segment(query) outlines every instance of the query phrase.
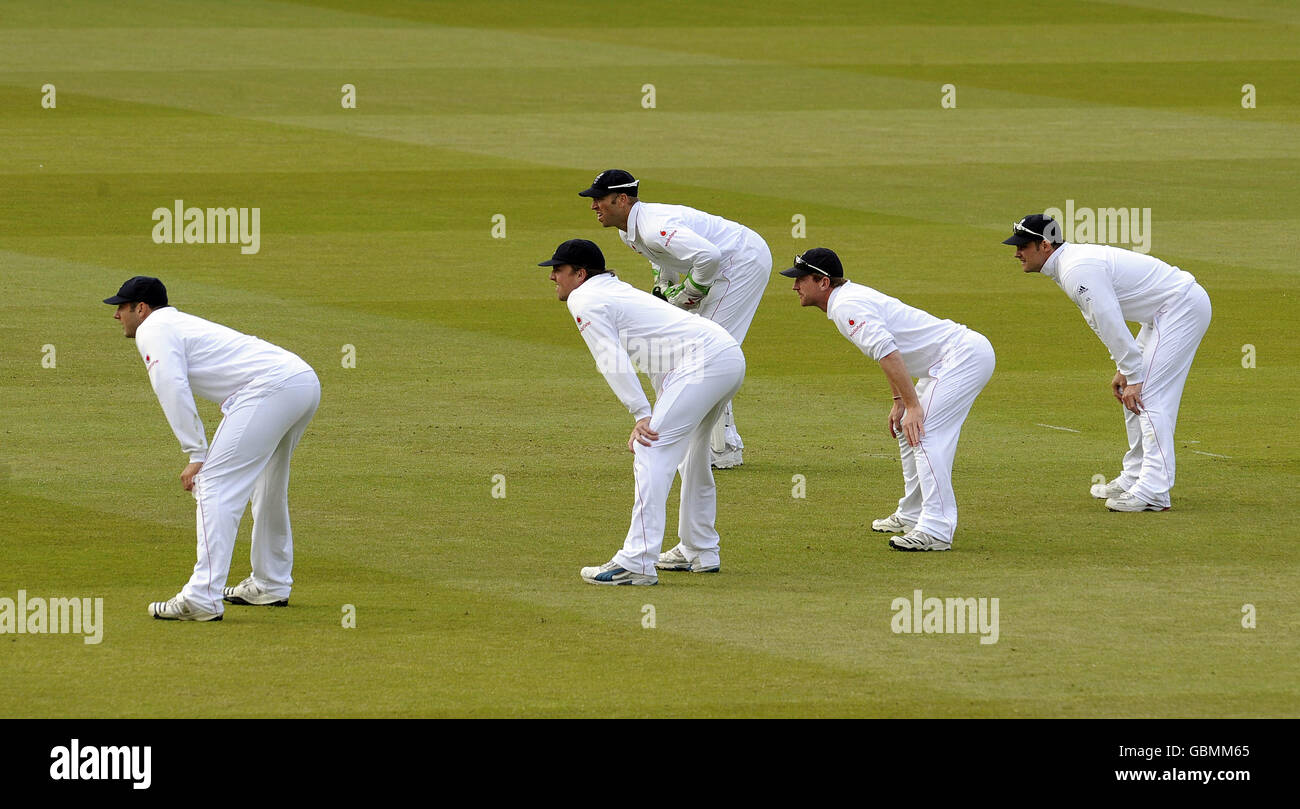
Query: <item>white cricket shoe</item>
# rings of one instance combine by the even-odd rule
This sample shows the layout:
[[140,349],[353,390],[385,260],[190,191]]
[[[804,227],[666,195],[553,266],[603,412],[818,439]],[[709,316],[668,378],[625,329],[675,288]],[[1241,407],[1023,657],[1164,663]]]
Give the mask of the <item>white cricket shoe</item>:
[[1126,489],[1118,483],[1119,478],[1117,478],[1105,484],[1095,484],[1091,486],[1090,493],[1093,498],[1105,500],[1118,497],[1126,492]]
[[896,533],[903,534],[911,531],[915,528],[915,524],[904,521],[896,511],[888,517],[880,520],[873,521],[872,526],[873,531],[885,533]]
[[236,586],[224,588],[224,601],[236,605],[250,605],[283,607],[288,605],[288,596],[279,596],[268,593],[260,588],[254,581],[254,577],[250,576]]
[[1106,507],[1113,512],[1132,512],[1153,511],[1160,512],[1170,510],[1170,507],[1151,504],[1127,492],[1118,496],[1109,498],[1105,502]]
[[695,573],[720,573],[720,564],[708,567],[701,566],[698,557],[693,563],[687,559],[679,546],[667,552],[660,554],[655,568],[662,570],[677,571],[685,570]]
[[600,585],[657,585],[658,581],[656,576],[634,573],[624,569],[612,560],[602,565],[595,567],[583,567],[580,572],[581,577],[589,583]]
[[711,449],[711,466],[716,469],[728,469],[737,467],[743,465],[742,448],[728,448],[721,452],[713,452]]
[[926,533],[912,530],[902,536],[890,538],[889,544],[892,549],[903,551],[946,551],[951,549],[951,542],[944,542],[933,537]]
[[223,613],[212,613],[196,609],[185,600],[182,594],[178,594],[165,602],[150,602],[148,609],[149,613],[154,619],[204,622],[223,620]]

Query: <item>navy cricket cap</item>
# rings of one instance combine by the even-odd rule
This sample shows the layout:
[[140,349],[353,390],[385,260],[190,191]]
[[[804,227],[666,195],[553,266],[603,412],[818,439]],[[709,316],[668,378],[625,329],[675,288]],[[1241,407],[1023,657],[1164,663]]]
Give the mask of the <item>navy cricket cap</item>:
[[1042,214],[1029,214],[1018,222],[1013,224],[1013,234],[1001,243],[1020,247],[1035,242],[1045,240],[1052,244],[1063,244],[1062,232],[1059,223],[1050,217]]
[[580,197],[601,198],[613,193],[625,193],[633,197],[637,196],[639,181],[626,171],[619,169],[609,169],[600,173],[592,183],[591,187],[579,192]]
[[582,239],[573,239],[561,243],[556,249],[551,260],[539,262],[538,266],[556,266],[566,264],[587,269],[591,275],[591,271],[605,271],[605,260],[602,252],[596,244],[590,241]]
[[149,304],[151,308],[166,307],[168,303],[166,288],[158,278],[143,276],[136,276],[126,281],[115,296],[103,300],[105,304],[115,304],[142,302]]
[[793,266],[780,272],[784,276],[794,278],[812,274],[833,278],[844,278],[841,262],[836,253],[829,248],[819,247],[811,249],[796,257]]

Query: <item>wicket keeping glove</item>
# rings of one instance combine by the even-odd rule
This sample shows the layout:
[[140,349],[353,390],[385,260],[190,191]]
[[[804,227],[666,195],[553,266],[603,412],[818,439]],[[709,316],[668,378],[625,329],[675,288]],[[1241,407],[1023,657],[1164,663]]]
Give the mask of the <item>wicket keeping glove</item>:
[[658,267],[653,267],[653,285],[651,290],[651,294],[660,299],[666,301],[667,299],[664,293],[664,286],[661,280],[661,274]]
[[665,297],[670,304],[686,310],[694,309],[708,293],[711,287],[698,284],[688,272],[681,284],[671,286],[664,290]]

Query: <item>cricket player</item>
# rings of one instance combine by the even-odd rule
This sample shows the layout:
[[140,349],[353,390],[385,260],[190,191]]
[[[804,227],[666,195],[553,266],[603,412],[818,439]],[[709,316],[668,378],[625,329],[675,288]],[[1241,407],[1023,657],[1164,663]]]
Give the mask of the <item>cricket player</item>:
[[[1191,274],[1148,255],[1106,245],[1074,244],[1063,241],[1059,224],[1046,215],[1031,214],[1013,225],[1013,234],[1002,243],[1013,246],[1025,273],[1039,272],[1055,281],[1080,310],[1086,321],[1108,349],[1117,369],[1110,385],[1113,396],[1123,405],[1129,448],[1123,459],[1121,474],[1108,483],[1092,485],[1091,494],[1113,512],[1169,511],[1175,476],[1174,434],[1182,392],[1197,349],[1212,319],[1209,296]],[[1140,329],[1135,339],[1126,321],[1139,322]]]
[[[591,199],[591,207],[603,227],[616,227],[623,242],[650,262],[654,275],[654,294],[680,308],[692,311],[723,326],[738,343],[742,345],[770,277],[773,263],[769,247],[755,231],[726,219],[685,206],[642,202],[638,198],[639,181],[626,171],[610,168],[596,177],[591,186],[578,194]],[[718,469],[732,468],[743,464],[743,442],[736,428],[732,404],[728,402],[711,436],[711,464]]]
[[945,551],[951,548],[957,521],[957,507],[950,475],[961,428],[975,400],[990,379],[996,363],[993,348],[985,336],[951,320],[942,320],[871,288],[845,280],[840,259],[831,249],[818,247],[805,252],[782,275],[795,279],[793,288],[803,306],[818,306],[835,323],[842,335],[879,364],[893,390],[893,404],[888,419],[889,433],[899,441],[905,492],[892,516],[873,522],[873,531],[902,534],[889,540],[890,548],[902,551]]
[[[550,267],[558,299],[567,303],[575,324],[612,389],[636,421],[627,446],[634,455],[635,494],[631,522],[622,548],[605,565],[581,568],[580,576],[589,583],[604,585],[657,585],[657,569],[712,573],[720,571],[719,536],[715,526],[716,489],[708,454],[711,427],[745,378],[745,359],[737,341],[717,323],[694,316],[618,279],[605,265],[604,255],[592,241],[576,239],[561,243],[550,260],[538,264]],[[680,545],[661,555],[668,493],[677,472],[682,478],[678,533]],[[637,370],[650,374],[657,398],[653,409],[642,389]]]
[[[127,280],[116,295],[103,301],[117,306],[114,317],[122,323],[125,337],[134,339],[161,407],[189,462],[180,475],[182,487],[196,498],[197,561],[189,581],[173,599],[149,604],[149,614],[158,619],[190,621],[222,621],[225,601],[237,605],[287,606],[292,584],[292,537],[288,506],[289,465],[293,451],[315,413],[320,399],[320,384],[312,368],[298,356],[262,340],[182,312],[169,305],[165,286],[157,278],[138,276]],[[240,519],[251,497],[253,516],[251,560],[252,575],[235,587],[225,587]],[[223,417],[209,446],[195,403],[194,394],[221,404]]]

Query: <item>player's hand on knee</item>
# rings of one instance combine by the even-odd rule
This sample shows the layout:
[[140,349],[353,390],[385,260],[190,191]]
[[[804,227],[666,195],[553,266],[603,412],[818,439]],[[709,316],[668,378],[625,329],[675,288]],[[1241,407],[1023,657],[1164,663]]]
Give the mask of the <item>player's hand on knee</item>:
[[1132,384],[1125,387],[1120,398],[1125,407],[1135,414],[1140,414],[1144,408],[1141,396],[1142,383]]
[[910,446],[918,446],[924,434],[924,417],[920,411],[909,409],[905,413],[902,419],[901,424],[902,430],[908,441]]
[[668,286],[661,278],[661,271],[658,267],[653,267],[653,282],[651,290],[651,294],[662,300],[668,300],[663,290]]
[[901,422],[905,409],[901,403],[901,401],[895,400],[888,418],[888,427],[891,437],[898,438],[902,433],[902,426]]
[[630,452],[635,452],[635,445],[638,443],[644,446],[651,446],[653,441],[659,439],[659,434],[649,427],[650,417],[644,417],[636,422],[628,443],[628,448]]
[[708,293],[711,287],[697,283],[688,273],[681,283],[667,288],[663,291],[668,302],[676,307],[688,310],[696,308]]
[[185,491],[192,491],[194,487],[195,479],[204,462],[195,462],[186,466],[180,475],[182,487]]

